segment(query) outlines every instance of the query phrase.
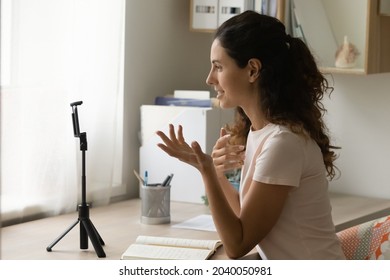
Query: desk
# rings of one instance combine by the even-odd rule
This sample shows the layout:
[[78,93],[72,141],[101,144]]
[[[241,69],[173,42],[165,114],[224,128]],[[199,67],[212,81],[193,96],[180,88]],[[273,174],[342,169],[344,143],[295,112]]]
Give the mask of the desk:
[[360,196],[351,195],[331,192],[330,195],[330,199],[333,211],[332,210],[332,215],[336,230],[336,231],[340,231],[349,227],[356,225],[375,219],[388,215],[390,215],[390,199],[371,198]]
[[[204,239],[218,239],[218,233],[175,228],[170,226],[198,215],[208,213],[207,206],[198,204],[171,202],[171,224],[159,225],[146,225],[140,223],[140,211],[141,207],[139,199],[132,199],[107,206],[90,209],[90,217],[106,244],[103,248],[107,256],[105,259],[119,260],[122,254],[138,235],[152,235]],[[2,228],[0,233],[1,241],[1,259],[37,259],[41,260],[50,259],[98,259],[91,243],[88,250],[79,250],[79,225],[74,228],[57,244],[53,248],[53,252],[47,252],[46,247],[72,223],[78,218],[77,212],[64,215],[42,219]],[[334,222],[337,230],[341,230],[347,227],[379,217],[390,214],[390,200],[375,199],[332,193],[331,198]],[[222,245],[212,259],[227,259]]]
[[[155,225],[140,224],[140,213],[141,207],[139,198],[126,201],[115,203],[108,206],[92,208],[90,210],[90,218],[105,243],[103,247],[107,257],[101,259],[109,259],[118,260],[130,244],[133,243],[138,235],[151,235],[203,239],[219,239],[216,232],[199,231],[186,229],[172,228],[171,225],[181,222],[198,215],[208,213],[208,208],[201,204],[171,202],[171,224]],[[58,236],[66,230],[78,217],[78,212],[64,215],[42,219],[2,228],[0,233],[1,241],[1,259],[38,259],[42,260],[49,259],[99,259],[96,254],[90,241],[88,250],[81,250],[79,246],[79,224],[75,227],[62,239],[53,247],[52,252],[47,252],[46,247]],[[213,257],[214,259],[227,259],[222,245]]]

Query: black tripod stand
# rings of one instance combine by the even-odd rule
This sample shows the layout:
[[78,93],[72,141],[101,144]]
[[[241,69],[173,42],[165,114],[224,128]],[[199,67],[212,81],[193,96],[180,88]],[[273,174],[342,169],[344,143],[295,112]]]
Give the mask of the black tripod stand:
[[69,232],[80,222],[80,249],[88,249],[88,237],[89,237],[94,247],[95,251],[99,258],[106,257],[106,255],[102,247],[104,244],[104,242],[96,229],[93,224],[89,217],[89,206],[86,202],[86,193],[85,156],[85,152],[87,149],[87,139],[86,132],[80,133],[78,119],[77,106],[82,104],[82,101],[78,101],[70,104],[73,110],[72,117],[73,122],[74,136],[80,138],[80,149],[82,152],[82,201],[80,205],[78,205],[78,214],[79,212],[78,220],[73,223],[67,230],[53,241],[46,249],[48,252],[52,251],[52,248]]

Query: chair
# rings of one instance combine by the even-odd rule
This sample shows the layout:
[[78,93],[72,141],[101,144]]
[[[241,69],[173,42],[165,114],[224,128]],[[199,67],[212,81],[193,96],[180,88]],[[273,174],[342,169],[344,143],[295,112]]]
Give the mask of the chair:
[[346,257],[346,259],[353,260],[390,260],[390,215],[385,217],[377,219],[348,228],[337,233],[343,250]]

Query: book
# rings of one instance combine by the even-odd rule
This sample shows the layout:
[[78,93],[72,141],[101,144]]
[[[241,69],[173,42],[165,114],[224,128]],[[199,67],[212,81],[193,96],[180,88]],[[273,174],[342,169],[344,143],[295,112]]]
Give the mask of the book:
[[141,259],[145,260],[149,259],[182,260],[204,260],[209,259],[222,244],[220,240],[212,240],[190,239],[166,237],[147,236],[139,235],[133,244],[131,244],[121,257],[122,260],[137,259]]
[[213,106],[212,100],[210,99],[199,99],[185,98],[167,97],[163,97],[159,96],[155,98],[155,105],[159,105],[178,106],[201,107],[206,107],[208,108]]

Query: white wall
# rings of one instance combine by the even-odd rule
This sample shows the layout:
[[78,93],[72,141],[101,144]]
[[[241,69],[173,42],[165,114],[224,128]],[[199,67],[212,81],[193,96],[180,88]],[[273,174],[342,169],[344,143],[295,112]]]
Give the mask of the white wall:
[[331,189],[338,192],[386,198],[390,199],[390,89],[390,73],[371,75],[349,75],[333,74],[335,91],[325,103],[328,109],[327,121],[336,144],[342,147],[339,153],[337,165],[341,171],[341,177],[331,183]]
[[209,52],[213,34],[189,32],[189,0],[126,0],[126,38],[125,61],[125,80],[124,85],[125,89],[124,112],[125,125],[124,130],[124,180],[131,195],[135,197],[138,193],[138,183],[132,171],[139,168],[139,144],[138,133],[140,129],[140,104],[153,104],[155,96],[161,95],[172,94],[175,89],[189,89],[210,90],[205,82],[209,69]]

